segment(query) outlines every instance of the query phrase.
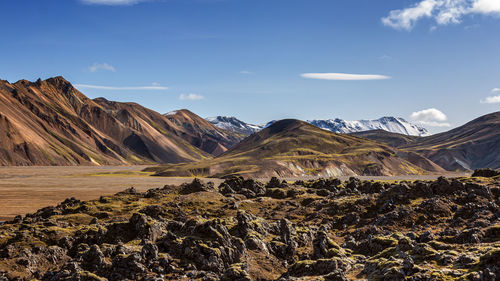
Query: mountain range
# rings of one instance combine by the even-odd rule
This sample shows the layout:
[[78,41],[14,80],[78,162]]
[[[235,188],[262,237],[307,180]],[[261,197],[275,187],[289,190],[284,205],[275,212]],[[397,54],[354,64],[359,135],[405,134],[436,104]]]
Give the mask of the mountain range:
[[449,171],[462,171],[480,168],[500,168],[500,112],[485,115],[451,131],[429,136],[426,131],[399,118],[387,117],[371,121],[316,120],[306,122],[290,119],[270,122],[263,126],[247,124],[233,117],[220,117],[205,119],[185,109],[162,114],[135,103],[110,101],[103,98],[90,99],[76,89],[61,76],[33,82],[22,80],[15,83],[0,80],[0,165],[105,165],[164,164],[151,169],[158,175],[169,176],[197,176],[224,177],[232,175],[271,176],[294,176],[313,175],[317,176],[366,175],[434,174]]
[[[339,119],[328,119],[308,120],[307,122],[317,127],[336,133],[345,134],[376,130],[381,130],[411,136],[429,136],[430,134],[426,129],[417,125],[409,123],[404,118],[388,117],[384,117],[374,120],[362,120],[350,121]],[[277,121],[275,120],[271,121],[263,125],[255,125],[244,122],[234,117],[225,116],[209,117],[206,119],[219,128],[246,135],[250,135],[259,131],[267,127]]]
[[333,133],[299,120],[288,119],[275,122],[268,127],[248,137],[227,152],[218,157],[197,162],[174,165],[167,165],[149,169],[160,176],[189,176],[222,177],[238,175],[266,177],[272,176],[293,177],[308,175],[332,177],[346,175],[386,175],[436,173],[443,172],[443,169],[429,160],[415,153],[407,153],[383,144],[350,135]]
[[190,162],[208,158],[223,152],[242,138],[228,131],[220,129],[189,111],[185,110],[176,115],[165,116],[135,103],[124,103],[109,101],[103,98],[89,99],[62,77],[57,77],[33,82],[22,80],[12,84],[6,81],[0,81],[0,165],[116,165]]

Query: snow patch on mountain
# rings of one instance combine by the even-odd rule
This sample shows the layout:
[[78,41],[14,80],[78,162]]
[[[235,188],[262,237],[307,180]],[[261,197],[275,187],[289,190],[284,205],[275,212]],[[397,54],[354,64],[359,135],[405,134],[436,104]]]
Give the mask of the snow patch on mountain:
[[404,118],[388,117],[384,117],[374,120],[363,120],[349,121],[340,119],[314,120],[306,121],[318,127],[332,132],[344,134],[373,130],[384,130],[390,132],[413,136],[427,136],[431,134],[424,128],[408,122]]
[[[330,131],[335,133],[346,134],[364,131],[375,130],[384,130],[390,132],[413,136],[427,136],[431,134],[424,128],[408,122],[404,118],[388,117],[384,117],[374,120],[361,120],[349,121],[340,119],[308,120],[307,122],[322,129]],[[218,116],[216,117],[207,118],[208,121],[220,128],[247,135],[249,135],[259,131],[273,124],[276,120],[271,121],[264,125],[258,125],[248,124],[234,117],[224,116]]]
[[261,125],[255,125],[246,123],[234,117],[228,116],[219,116],[215,117],[210,117],[205,119],[210,122],[216,126],[216,127],[234,132],[246,135],[250,135],[263,129],[265,127]]

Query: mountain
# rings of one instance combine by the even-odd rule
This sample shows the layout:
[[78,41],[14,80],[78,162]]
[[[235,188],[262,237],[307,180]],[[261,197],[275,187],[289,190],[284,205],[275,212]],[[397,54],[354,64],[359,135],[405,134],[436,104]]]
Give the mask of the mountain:
[[31,82],[22,80],[12,84],[7,81],[0,81],[0,165],[111,165],[191,162],[211,157],[208,153],[203,152],[182,138],[170,121],[160,114],[133,103],[122,103],[110,102],[104,99],[91,100],[76,89],[61,76],[41,81]]
[[500,112],[495,112],[478,118],[464,125],[443,133],[417,139],[416,141],[400,147],[401,149],[418,153],[428,158],[445,169],[450,171],[461,170],[469,170],[481,168],[491,168],[496,169],[500,168]]
[[210,117],[205,119],[219,128],[234,132],[246,136],[248,136],[261,130],[265,127],[261,125],[255,125],[246,123],[234,117],[226,116],[219,116],[215,117]]
[[368,139],[381,143],[389,145],[393,147],[399,147],[413,143],[417,141],[421,137],[415,136],[410,136],[402,134],[390,132],[384,130],[378,129],[380,130],[375,130],[365,131],[350,133],[351,135]]
[[[346,134],[374,130],[383,130],[388,132],[397,133],[410,136],[426,136],[430,135],[426,129],[410,123],[403,118],[387,117],[383,117],[375,120],[368,120],[348,121],[340,119],[314,120],[308,120],[308,122],[315,126],[335,133]],[[275,120],[271,121],[264,125],[256,125],[248,124],[234,117],[220,116],[208,118],[206,119],[218,127],[248,136],[265,128],[277,121]]]
[[188,110],[185,109],[173,111],[163,116],[177,126],[175,130],[181,134],[177,135],[186,140],[193,145],[213,155],[218,155],[226,151],[244,138],[244,135],[233,131],[218,127]]
[[375,120],[368,120],[348,121],[340,119],[314,120],[307,121],[310,123],[318,127],[332,132],[345,134],[373,130],[380,130],[412,136],[426,136],[430,134],[426,129],[410,123],[403,118],[387,117],[383,117]]
[[353,136],[338,134],[323,130],[303,121],[289,119],[279,121],[260,131],[248,137],[225,153],[213,159],[192,163],[173,165],[167,165],[149,169],[162,176],[199,176],[222,177],[233,175],[240,175],[261,177],[276,176],[290,177],[307,175],[322,176],[422,174],[428,172],[439,172],[443,171],[440,167],[415,153],[399,151],[386,145]]

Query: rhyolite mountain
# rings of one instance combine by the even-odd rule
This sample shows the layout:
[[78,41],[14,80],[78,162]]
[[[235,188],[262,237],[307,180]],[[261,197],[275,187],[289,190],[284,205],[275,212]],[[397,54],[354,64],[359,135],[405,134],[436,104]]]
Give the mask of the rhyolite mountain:
[[257,125],[246,123],[240,120],[235,117],[227,116],[218,116],[214,117],[210,117],[205,119],[219,128],[223,129],[247,136],[248,136],[261,130],[266,126],[262,125]]
[[[219,119],[218,125],[206,120],[187,110],[182,110],[161,114],[135,103],[114,102],[102,98],[90,99],[76,89],[61,76],[34,82],[23,80],[13,83],[0,79],[0,165],[108,165],[197,163],[171,167],[158,174],[221,175],[238,174],[261,175],[333,175],[356,174],[387,175],[394,174],[439,172],[441,168],[451,171],[461,171],[479,168],[500,168],[500,112],[488,114],[450,131],[426,137],[409,136],[410,129],[403,134],[386,131],[394,127],[389,125],[391,118],[383,118],[387,126],[383,129],[339,135],[296,120],[289,126],[283,126],[283,121],[271,122],[262,127],[249,125],[232,118]],[[232,126],[220,128],[227,120]],[[248,128],[255,132],[242,141],[250,132]],[[276,130],[275,124],[280,124],[281,130]]]
[[374,130],[366,131],[351,133],[349,134],[351,135],[368,139],[381,143],[387,144],[393,147],[400,147],[417,141],[420,138],[416,136],[410,136],[402,134],[390,132],[384,130],[378,129],[380,130]]
[[425,158],[415,153],[400,151],[387,145],[349,135],[333,133],[299,120],[288,119],[276,122],[264,129],[248,137],[225,153],[218,157],[193,163],[173,165],[166,165],[149,169],[162,176],[189,176],[222,177],[237,175],[264,177],[273,176],[290,177],[311,175],[316,176],[373,175],[389,175],[433,173],[444,172],[441,168]]
[[[351,121],[339,119],[328,119],[308,120],[309,123],[322,129],[337,133],[345,134],[376,130],[383,130],[389,132],[401,134],[409,136],[427,136],[431,134],[424,128],[408,122],[404,118],[388,117],[383,117],[375,120],[359,120]],[[271,121],[264,125],[255,125],[246,123],[234,117],[222,116],[213,117],[207,118],[211,123],[220,128],[243,134],[247,136],[266,128],[278,120]]]
[[179,136],[186,140],[193,145],[213,155],[218,155],[226,151],[244,138],[244,135],[220,128],[216,126],[190,111],[185,109],[169,112],[163,116],[177,126],[176,131],[180,133]]
[[485,115],[452,130],[445,132],[422,138],[418,138],[413,142],[400,146],[401,149],[418,153],[426,157],[447,170],[452,171],[457,171],[471,170],[481,168],[487,168],[500,169],[500,112],[497,112]]
[[[34,82],[23,80],[13,83],[0,80],[0,165],[112,165],[191,162],[212,157],[210,153],[217,154],[227,149],[224,145],[230,146],[237,141],[230,132],[225,138],[225,132],[206,122],[199,126],[206,126],[222,139],[219,145],[205,145],[215,140],[211,135],[208,140],[204,140],[202,132],[195,137],[186,133],[186,125],[181,121],[172,119],[134,103],[124,103],[112,102],[102,98],[91,100],[76,89],[61,76]],[[191,126],[203,118],[198,118]]]
[[448,171],[463,171],[484,168],[500,169],[500,111],[486,115],[482,116],[464,125],[456,128],[449,131],[425,137],[418,137],[410,136],[378,130],[355,133],[353,135],[369,139],[396,147],[403,151],[409,151],[420,154],[428,158]]

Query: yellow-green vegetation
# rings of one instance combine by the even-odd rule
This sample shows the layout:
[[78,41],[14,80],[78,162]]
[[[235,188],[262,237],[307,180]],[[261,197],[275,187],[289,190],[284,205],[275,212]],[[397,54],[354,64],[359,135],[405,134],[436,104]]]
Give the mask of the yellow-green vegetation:
[[422,168],[406,159],[398,156],[394,148],[368,140],[352,136],[335,134],[297,120],[283,120],[256,134],[249,137],[227,152],[218,157],[197,162],[148,168],[144,171],[154,172],[159,176],[182,176],[221,177],[238,175],[258,177],[263,176],[298,176],[309,175],[313,176],[350,175],[384,175],[413,174],[418,175],[426,173],[426,168]]
[[[180,280],[187,275],[205,274],[219,280],[277,280],[283,276],[305,280],[329,280],[336,278],[383,280],[390,278],[395,280],[429,278],[436,280],[467,280],[496,270],[500,259],[499,222],[492,207],[498,203],[499,183],[491,180],[466,178],[450,180],[442,178],[435,181],[362,181],[355,179],[341,181],[334,178],[287,183],[275,178],[265,184],[251,179],[231,178],[216,186],[197,180],[179,187],[168,186],[141,193],[132,188],[111,196],[105,196],[93,201],[66,200],[56,207],[45,208],[34,214],[0,225],[0,276],[35,278],[26,268],[36,268],[44,272],[53,271],[57,274],[68,274],[72,278],[87,278],[91,280],[113,279],[118,273],[124,279],[132,280],[161,275],[163,279]],[[78,270],[71,266],[69,262],[77,263]],[[452,210],[443,214],[442,209]]]

